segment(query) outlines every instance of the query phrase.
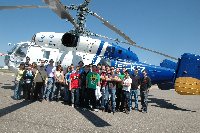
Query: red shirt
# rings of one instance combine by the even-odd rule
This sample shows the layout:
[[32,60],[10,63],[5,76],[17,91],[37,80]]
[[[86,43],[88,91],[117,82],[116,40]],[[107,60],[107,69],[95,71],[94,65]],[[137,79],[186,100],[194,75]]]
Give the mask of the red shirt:
[[75,89],[80,88],[79,84],[80,74],[78,73],[73,73],[70,75],[71,89]]
[[[101,86],[104,87],[107,85],[107,81],[105,80],[101,80]],[[101,75],[102,76],[105,78],[107,74],[106,72],[102,72]]]

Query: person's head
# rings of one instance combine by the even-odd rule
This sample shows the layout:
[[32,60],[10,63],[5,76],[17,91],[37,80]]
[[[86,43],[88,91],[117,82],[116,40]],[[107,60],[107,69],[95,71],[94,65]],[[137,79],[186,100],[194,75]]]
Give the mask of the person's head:
[[55,60],[51,59],[49,60],[49,64],[53,65],[54,61]]
[[22,70],[26,69],[25,68],[25,64],[24,63],[20,63],[19,69],[20,68]]
[[96,72],[97,68],[97,66],[96,65],[92,65],[92,72]]
[[127,78],[129,75],[129,71],[127,69],[124,73]]
[[74,65],[72,64],[69,66],[71,67],[71,71],[75,70],[74,69]]
[[110,67],[108,66],[106,66],[106,72],[109,72],[110,71]]
[[118,68],[116,68],[116,73],[119,74],[120,73],[120,69]]
[[57,63],[57,65],[61,65],[61,61],[59,60]]
[[112,67],[110,68],[111,72],[112,73],[116,72],[115,71],[114,67]]
[[138,68],[136,66],[134,70],[134,75],[138,75]]
[[32,63],[32,68],[36,68],[37,67],[37,63],[35,62]]
[[144,77],[147,76],[147,71],[145,70],[142,71]]
[[79,61],[78,65],[80,66],[78,67],[83,67],[84,65],[83,61]]
[[57,65],[56,67],[56,71],[62,71],[62,66],[61,65]]
[[26,58],[26,62],[29,62],[30,61],[30,57],[27,56]]
[[84,70],[86,72],[88,72],[90,70],[90,66],[89,65],[85,65]]
[[27,65],[27,70],[32,70],[32,65],[30,64]]
[[80,69],[80,67],[78,65],[76,68],[76,73],[79,73]]
[[43,60],[40,61],[40,66],[44,66],[45,65],[45,61]]
[[106,72],[106,68],[105,65],[102,65],[101,67],[101,71],[104,72]]
[[122,72],[125,73],[126,69],[127,68],[122,68]]

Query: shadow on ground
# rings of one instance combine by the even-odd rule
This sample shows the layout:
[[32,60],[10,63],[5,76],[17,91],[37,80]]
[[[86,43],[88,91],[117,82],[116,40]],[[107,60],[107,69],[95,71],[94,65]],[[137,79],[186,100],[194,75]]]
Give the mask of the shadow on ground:
[[184,111],[197,112],[195,111],[194,111],[182,108],[176,106],[176,104],[173,104],[167,101],[171,101],[169,100],[154,98],[147,98],[150,100],[149,103],[154,103],[157,105],[150,105],[153,106],[161,108],[170,109]]
[[17,103],[13,105],[6,107],[2,109],[0,109],[0,117],[1,117],[8,114],[13,112],[28,105],[34,102],[26,101],[25,100],[19,103]]
[[111,126],[111,125],[101,118],[89,110],[84,111],[82,110],[80,109],[82,108],[76,108],[76,110],[80,113],[88,120],[97,127],[100,127]]

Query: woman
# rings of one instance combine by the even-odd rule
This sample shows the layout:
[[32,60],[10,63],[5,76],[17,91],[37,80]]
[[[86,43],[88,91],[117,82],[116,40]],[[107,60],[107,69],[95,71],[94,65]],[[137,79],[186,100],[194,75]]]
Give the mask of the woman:
[[61,66],[62,65],[58,65],[57,67],[56,65],[55,78],[55,84],[56,88],[55,93],[57,103],[59,99],[59,94],[62,86],[64,83],[64,77],[63,70]]
[[14,98],[14,99],[19,100],[21,97],[21,90],[23,89],[23,85],[24,85],[22,77],[25,69],[25,64],[23,63],[21,63],[17,72],[15,82]]

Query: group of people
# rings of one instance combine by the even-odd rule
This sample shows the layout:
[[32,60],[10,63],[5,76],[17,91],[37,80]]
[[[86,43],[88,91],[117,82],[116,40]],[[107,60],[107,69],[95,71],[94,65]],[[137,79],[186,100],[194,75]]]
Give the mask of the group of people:
[[[59,61],[55,67],[54,62],[51,58],[48,65],[45,65],[45,62],[41,60],[40,66],[35,63],[29,64],[30,58],[28,57],[25,63],[21,63],[19,67],[18,71],[16,75],[14,95],[14,99],[19,99],[24,98],[25,100],[36,101],[34,100],[45,101],[56,101],[63,100],[65,104],[67,104],[73,107],[79,107],[85,110],[89,109],[91,110],[98,111],[99,109],[106,112],[113,112],[113,114],[117,111],[122,111],[128,114],[133,109],[137,111],[139,110],[138,101],[138,95],[140,91],[141,100],[142,112],[147,112],[147,101],[149,89],[151,86],[151,79],[147,76],[147,72],[145,70],[142,72],[143,76],[139,76],[138,70],[136,67],[133,74],[130,74],[129,71],[124,68],[121,71],[120,69],[105,65],[85,65],[81,60],[76,67],[72,64],[66,68],[66,70],[63,69]],[[132,106],[132,98],[134,95],[134,99],[135,107]],[[23,96],[20,95],[23,90]]]

